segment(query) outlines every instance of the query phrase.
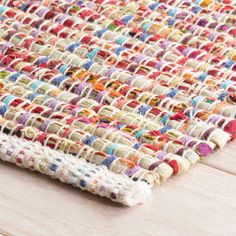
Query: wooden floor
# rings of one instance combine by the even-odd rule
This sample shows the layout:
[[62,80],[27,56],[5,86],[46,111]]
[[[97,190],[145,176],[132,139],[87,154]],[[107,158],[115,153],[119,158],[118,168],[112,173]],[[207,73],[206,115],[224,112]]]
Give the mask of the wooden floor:
[[155,189],[149,201],[142,205],[132,208],[122,207],[107,200],[86,193],[41,175],[20,169],[14,166],[0,162],[0,235],[31,236],[45,235],[50,236],[143,236],[170,236],[212,236],[216,235],[223,236],[236,236],[236,142],[230,144],[222,151],[205,161],[196,165],[186,174],[173,178],[161,187]]

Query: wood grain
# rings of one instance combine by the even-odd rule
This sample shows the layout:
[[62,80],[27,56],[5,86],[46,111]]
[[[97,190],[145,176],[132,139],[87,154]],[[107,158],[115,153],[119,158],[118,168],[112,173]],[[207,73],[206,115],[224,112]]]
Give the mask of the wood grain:
[[7,232],[0,229],[0,236],[13,236],[13,235]]
[[14,166],[0,162],[0,228],[11,235],[22,236],[52,236],[78,236],[82,235],[91,236],[106,236],[110,235],[119,236],[160,235],[169,236],[180,235],[185,236],[189,235],[194,236],[216,235],[223,236],[236,235],[236,219],[235,215],[236,209],[236,191],[235,176],[199,163],[186,174],[171,179],[164,185],[154,190],[151,199],[144,204],[133,208],[128,208],[112,203],[107,200],[85,193],[66,185],[50,179],[42,175],[22,170]]

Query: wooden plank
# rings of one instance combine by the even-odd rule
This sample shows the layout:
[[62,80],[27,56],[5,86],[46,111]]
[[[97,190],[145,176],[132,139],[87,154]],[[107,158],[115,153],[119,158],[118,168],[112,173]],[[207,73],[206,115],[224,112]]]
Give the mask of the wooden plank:
[[219,151],[213,155],[209,157],[203,159],[201,162],[212,167],[226,172],[231,174],[236,175],[236,141],[232,141],[234,142],[229,143],[225,148]]
[[163,235],[167,236],[181,235],[202,236],[209,235],[213,236],[236,235],[236,219],[235,215],[236,209],[236,191],[235,176],[223,172],[199,163],[196,167],[194,167],[186,174],[176,177],[172,179],[162,186],[154,190],[151,199],[143,205],[132,208],[128,208],[112,203],[107,200],[80,191],[39,174],[29,172],[1,162],[0,167],[0,228],[11,235],[24,236],[44,236],[48,235],[63,236],[67,235],[72,236],[84,235],[89,236],[108,236],[112,235],[117,236],[123,235],[132,236],[146,235],[149,236]]

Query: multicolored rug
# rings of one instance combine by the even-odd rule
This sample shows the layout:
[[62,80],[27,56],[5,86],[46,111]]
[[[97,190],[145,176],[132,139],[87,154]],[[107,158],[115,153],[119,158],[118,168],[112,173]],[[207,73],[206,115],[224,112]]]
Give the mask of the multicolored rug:
[[40,172],[79,188],[129,206],[144,202],[150,195],[152,188],[163,183],[173,176],[183,173],[200,160],[206,158],[235,138],[236,129],[236,3],[232,0],[162,0],[158,1],[144,0],[92,0],[88,1],[66,0],[22,1],[18,0],[1,0],[0,6],[0,158],[24,168]]

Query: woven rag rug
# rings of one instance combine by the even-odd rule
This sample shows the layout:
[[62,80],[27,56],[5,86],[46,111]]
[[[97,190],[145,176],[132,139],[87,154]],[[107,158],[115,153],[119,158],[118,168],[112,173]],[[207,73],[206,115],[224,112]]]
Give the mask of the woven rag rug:
[[21,167],[36,171],[95,194],[129,206],[144,202],[150,196],[152,188],[162,184],[170,178],[183,173],[200,160],[206,158],[235,138],[236,132],[236,2],[232,0],[129,0],[44,0],[38,1],[0,0],[0,158]]

